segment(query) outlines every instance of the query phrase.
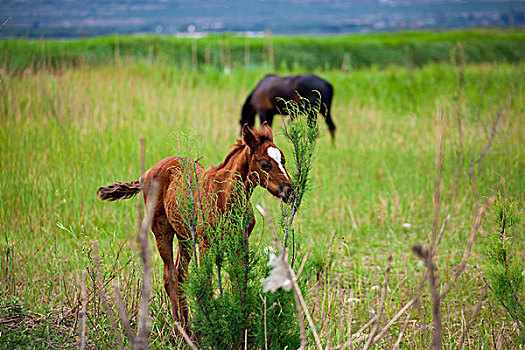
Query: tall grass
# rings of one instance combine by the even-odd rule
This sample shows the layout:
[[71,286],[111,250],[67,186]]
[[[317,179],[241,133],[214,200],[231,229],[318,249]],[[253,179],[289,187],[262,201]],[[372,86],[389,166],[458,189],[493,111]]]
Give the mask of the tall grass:
[[162,37],[150,35],[130,36],[111,36],[67,41],[14,39],[0,41],[0,62],[8,71],[22,71],[27,68],[33,69],[41,66],[57,68],[87,64],[94,65],[116,61],[122,58],[149,62],[160,60],[172,65],[183,66],[224,68],[229,67],[270,67],[274,69],[338,69],[349,70],[375,66],[383,68],[391,65],[417,67],[431,63],[448,62],[450,51],[460,42],[464,48],[465,63],[497,62],[510,63],[522,62],[525,58],[525,35],[522,29],[510,30],[481,30],[438,32],[405,32],[393,34],[375,34],[319,37],[299,36],[248,38],[225,34],[208,36],[200,39]]
[[[136,204],[132,201],[109,204],[96,200],[96,188],[113,182],[135,180],[139,175],[139,137],[146,138],[146,167],[166,156],[178,154],[176,138],[184,131],[197,132],[203,165],[220,163],[238,135],[241,104],[250,89],[267,72],[261,69],[195,70],[161,62],[127,62],[124,58],[118,67],[113,63],[93,67],[82,64],[76,68],[27,70],[22,74],[2,73],[0,88],[0,197],[0,263],[2,318],[9,319],[20,309],[43,315],[57,315],[50,333],[41,332],[32,340],[3,329],[2,347],[24,344],[53,348],[53,333],[66,329],[64,339],[74,344],[76,317],[80,301],[79,277],[83,269],[88,269],[88,290],[93,291],[94,268],[91,247],[98,240],[104,281],[118,279],[133,322],[136,311],[140,264],[135,236]],[[393,255],[383,319],[390,319],[414,294],[423,269],[409,252],[412,244],[427,242],[432,231],[434,160],[435,146],[434,117],[438,107],[444,107],[445,130],[442,181],[442,214],[452,214],[438,255],[433,258],[443,278],[447,278],[463,252],[472,218],[473,199],[467,176],[469,164],[482,150],[490,135],[492,122],[501,110],[506,110],[492,148],[475,172],[481,197],[488,196],[500,176],[505,177],[506,195],[518,201],[517,215],[523,216],[525,160],[523,142],[524,91],[521,87],[524,64],[465,65],[460,108],[462,114],[464,143],[458,190],[451,194],[458,158],[458,136],[454,114],[458,79],[457,68],[448,64],[432,64],[419,68],[373,68],[343,72],[331,69],[322,73],[335,87],[333,117],[338,128],[334,147],[323,124],[311,176],[313,188],[296,222],[301,228],[301,255],[309,254],[304,272],[310,288],[308,302],[322,340],[336,345],[346,342],[376,311],[388,255]],[[442,304],[444,343],[448,348],[456,344],[469,310],[477,303],[484,284],[471,266],[480,262],[481,249],[476,245],[466,271]],[[492,347],[499,342],[509,349],[517,343],[518,330],[492,303],[485,302],[465,341],[471,348]],[[161,279],[162,262],[153,248],[152,347],[176,347],[183,343],[179,338],[172,345],[171,318]],[[97,347],[115,347],[115,340],[95,293],[88,294],[88,343]],[[406,348],[427,348],[431,342],[427,326],[432,316],[424,294],[422,306],[413,314],[404,337]],[[260,216],[251,238],[252,244],[267,244],[272,237]],[[387,332],[379,346],[384,348],[394,343],[402,325],[399,321]],[[274,127],[276,144],[288,155],[290,151],[280,130],[283,120],[277,118]],[[279,203],[263,192],[254,197],[264,197],[268,210],[275,219],[279,214]],[[479,240],[486,240],[489,228],[483,226]],[[516,232],[524,232],[523,220],[516,226]],[[515,239],[514,243],[523,249],[523,240]],[[508,103],[514,88],[517,96]]]

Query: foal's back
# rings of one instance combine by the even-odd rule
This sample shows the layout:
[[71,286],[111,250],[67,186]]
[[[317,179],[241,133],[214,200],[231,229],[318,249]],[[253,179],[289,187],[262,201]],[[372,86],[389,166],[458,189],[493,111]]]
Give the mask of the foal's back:
[[[190,187],[194,193],[201,184],[204,169],[200,163],[192,159],[177,156],[173,156],[163,159],[156,164],[145,174],[144,181],[144,197],[146,203],[153,198],[152,185],[155,182],[157,189],[157,195],[155,207],[153,225],[164,226],[170,226],[174,229],[179,239],[184,239],[188,238],[189,231],[187,226],[182,219],[181,213],[187,210],[191,200]],[[197,202],[199,198],[196,192],[193,203]]]

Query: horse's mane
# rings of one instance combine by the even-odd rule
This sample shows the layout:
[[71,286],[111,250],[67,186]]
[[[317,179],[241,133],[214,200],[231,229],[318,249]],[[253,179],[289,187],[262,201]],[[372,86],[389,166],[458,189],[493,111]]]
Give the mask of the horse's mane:
[[[232,145],[232,149],[227,155],[223,161],[219,164],[210,168],[210,170],[218,171],[226,166],[230,160],[243,150],[246,145],[242,139],[238,139],[235,144]],[[272,139],[271,130],[269,134],[261,130],[257,131],[258,130],[252,130],[253,134],[257,139],[259,144]]]
[[228,162],[235,156],[243,150],[246,145],[242,139],[238,139],[235,144],[232,145],[232,149],[221,163],[215,166],[213,166],[210,168],[216,171],[221,169],[225,167]]

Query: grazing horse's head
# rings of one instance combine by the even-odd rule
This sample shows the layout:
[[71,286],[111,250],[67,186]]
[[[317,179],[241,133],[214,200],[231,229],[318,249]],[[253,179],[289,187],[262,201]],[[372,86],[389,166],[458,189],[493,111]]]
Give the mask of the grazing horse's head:
[[291,201],[293,191],[291,180],[284,166],[285,162],[284,156],[280,149],[273,143],[273,135],[271,129],[265,121],[259,131],[251,130],[249,126],[245,124],[242,129],[242,138],[244,142],[250,149],[250,159],[248,179],[255,185],[259,185],[267,189],[273,195],[280,198],[285,202]]

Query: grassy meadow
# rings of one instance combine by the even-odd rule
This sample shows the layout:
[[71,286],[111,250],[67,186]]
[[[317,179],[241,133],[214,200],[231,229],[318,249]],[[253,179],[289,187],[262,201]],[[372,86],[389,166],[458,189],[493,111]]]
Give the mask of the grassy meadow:
[[18,71],[42,66],[58,68],[66,66],[91,65],[114,62],[116,57],[133,57],[147,61],[164,60],[166,64],[182,66],[186,65],[217,68],[249,66],[253,68],[266,65],[267,69],[272,66],[282,70],[297,69],[350,70],[375,66],[384,68],[394,64],[412,67],[421,67],[427,64],[449,62],[451,50],[459,43],[463,46],[463,60],[468,63],[516,63],[525,60],[525,31],[520,27],[512,29],[478,29],[437,32],[409,32],[330,36],[283,36],[245,37],[229,34],[211,35],[199,38],[178,38],[152,35],[112,36],[71,40],[43,40],[13,39],[0,41],[0,63],[6,71]]
[[[141,268],[137,239],[137,199],[107,204],[96,199],[98,186],[138,179],[140,172],[140,137],[145,137],[145,163],[147,168],[166,156],[184,154],[184,135],[195,138],[204,167],[221,162],[238,136],[240,111],[246,95],[269,70],[258,67],[224,69],[173,65],[165,60],[122,59],[117,62],[49,69],[43,67],[16,72],[3,70],[0,77],[0,180],[2,204],[0,210],[0,348],[42,348],[75,347],[77,336],[81,270],[88,270],[88,344],[90,348],[116,348],[115,338],[94,287],[93,242],[98,242],[104,280],[110,289],[113,280],[118,280],[132,320],[136,320]],[[501,193],[518,201],[519,216],[524,217],[525,189],[525,92],[523,88],[524,63],[494,63],[468,64],[463,67],[464,80],[460,84],[460,69],[452,63],[438,63],[420,67],[394,66],[344,70],[330,69],[316,72],[334,85],[333,119],[337,127],[335,144],[331,144],[327,128],[323,123],[313,165],[312,186],[296,221],[301,243],[300,257],[307,255],[305,297],[324,347],[341,348],[351,340],[363,348],[371,328],[356,333],[377,312],[389,254],[393,256],[382,320],[383,327],[416,293],[426,269],[410,249],[415,244],[428,245],[432,235],[434,183],[436,175],[436,114],[443,108],[444,150],[438,225],[450,214],[435,260],[441,285],[446,283],[465,252],[474,218],[474,196],[468,175],[469,167],[489,143],[495,120],[502,113],[490,150],[476,166],[474,175],[481,202],[490,196],[502,177]],[[441,303],[444,348],[457,349],[462,333],[473,319],[463,345],[473,349],[507,349],[520,347],[519,328],[489,291],[485,298],[482,272],[485,264],[483,252],[495,227],[487,217],[483,222],[464,272]],[[406,323],[400,349],[430,348],[432,329],[431,297],[427,286],[409,318],[402,314],[373,348],[391,348]],[[151,235],[154,274],[151,307],[152,333],[149,341],[152,348],[185,348],[184,340],[172,330],[168,301],[161,282],[162,264]],[[268,226],[259,214],[250,244],[263,247],[272,243]],[[523,220],[513,228],[513,243],[523,263],[525,224]],[[259,188],[253,199],[262,199],[277,222],[280,202]],[[274,124],[275,142],[288,156],[291,151],[280,130],[287,119],[276,116]],[[457,111],[462,121],[463,145],[459,142]],[[474,306],[482,300],[479,316],[472,318]],[[278,71],[282,74],[303,72],[298,68]],[[311,336],[309,346],[316,347]]]

